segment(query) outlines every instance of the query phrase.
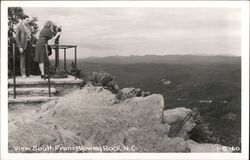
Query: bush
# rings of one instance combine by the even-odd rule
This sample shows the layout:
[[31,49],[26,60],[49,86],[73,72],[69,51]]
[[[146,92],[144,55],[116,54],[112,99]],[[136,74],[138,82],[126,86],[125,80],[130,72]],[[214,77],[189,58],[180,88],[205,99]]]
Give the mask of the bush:
[[76,66],[74,62],[72,62],[71,65],[71,69],[68,74],[75,76],[76,74],[76,77],[80,78],[81,76],[81,70],[76,68]]
[[138,97],[145,97],[151,94],[138,88],[125,88],[121,90],[120,89],[116,80],[116,77],[112,75],[102,71],[100,72],[93,72],[90,76],[89,75],[87,80],[91,85],[96,86],[102,86],[106,89],[110,91],[114,94],[116,94],[116,99],[118,100],[114,103],[119,103],[129,98]]
[[121,90],[117,93],[117,98],[120,102],[121,101],[131,98],[136,97],[145,97],[151,94],[149,93],[151,92],[142,91],[141,89],[137,88],[125,88]]
[[94,86],[102,86],[106,89],[110,91],[114,94],[117,94],[119,91],[119,87],[115,77],[112,75],[105,72],[94,72],[89,76],[88,77],[88,81]]
[[214,134],[209,128],[209,123],[205,122],[202,117],[201,117],[199,112],[198,112],[196,108],[194,108],[193,111],[193,118],[196,124],[196,125],[189,134],[190,134],[190,139],[197,141],[195,142],[204,143],[220,143],[219,139],[218,138],[214,136]]

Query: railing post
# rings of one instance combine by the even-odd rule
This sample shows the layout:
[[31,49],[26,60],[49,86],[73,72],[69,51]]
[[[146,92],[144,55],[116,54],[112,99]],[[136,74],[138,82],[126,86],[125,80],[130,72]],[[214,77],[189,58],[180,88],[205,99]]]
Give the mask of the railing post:
[[77,75],[77,46],[75,46],[75,75],[75,79],[78,79],[76,77],[77,77],[76,73]]
[[49,97],[51,97],[51,90],[50,77],[49,64],[48,62],[48,85]]
[[46,54],[48,58],[47,73],[48,71],[47,75],[48,73],[48,87],[49,97],[51,97],[51,90],[50,77],[50,66],[49,59],[48,50],[48,46],[49,45],[45,44],[45,48]]
[[66,48],[64,48],[64,70],[66,73]]
[[16,73],[15,68],[15,45],[13,42],[13,51],[12,49],[13,53],[13,84],[14,84],[13,88],[14,100],[16,97],[16,75],[15,71]]

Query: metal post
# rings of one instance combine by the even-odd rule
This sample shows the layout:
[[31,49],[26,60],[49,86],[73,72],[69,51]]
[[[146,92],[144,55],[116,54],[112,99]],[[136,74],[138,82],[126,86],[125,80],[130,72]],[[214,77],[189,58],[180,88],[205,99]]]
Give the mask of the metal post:
[[66,48],[64,48],[64,70],[66,73]]
[[51,97],[51,90],[50,77],[50,66],[48,52],[48,46],[49,45],[45,44],[45,48],[46,54],[48,58],[48,63],[47,64],[49,65],[46,65],[47,67],[48,81],[48,87],[49,97]]
[[58,41],[55,45],[55,63],[56,71],[60,70],[59,69],[59,44]]
[[13,78],[14,86],[13,86],[14,100],[16,97],[16,75],[15,71],[16,73],[15,68],[15,45],[13,42]]
[[56,63],[57,60],[56,49],[54,49],[55,51],[55,58],[54,62],[55,70],[57,69],[57,61]]
[[75,46],[75,79],[77,79],[77,72],[76,74],[77,70],[77,46]]
[[[49,97],[51,97],[51,90],[50,77],[50,72],[48,68],[48,85]],[[48,63],[48,67],[49,69],[49,65]]]

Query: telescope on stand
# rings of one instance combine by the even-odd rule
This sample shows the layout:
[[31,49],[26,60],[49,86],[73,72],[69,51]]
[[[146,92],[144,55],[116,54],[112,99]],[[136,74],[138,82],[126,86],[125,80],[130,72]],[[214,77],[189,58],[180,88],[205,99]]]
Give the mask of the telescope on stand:
[[59,28],[57,25],[53,25],[53,28],[54,36],[56,36],[55,41],[54,39],[54,44],[49,46],[52,47],[50,48],[55,50],[55,61],[53,69],[50,68],[52,67],[49,67],[49,71],[51,71],[52,70],[51,77],[56,78],[66,78],[67,76],[67,71],[63,70],[60,70],[59,65],[60,64],[59,61],[59,51],[60,47],[59,43],[60,39],[60,34],[57,34],[62,32],[62,27],[60,26]]
[[[73,74],[76,80],[77,76],[77,46],[75,45],[62,45],[59,43],[60,39],[60,34],[58,34],[62,32],[62,26],[58,27],[55,25],[54,24],[53,29],[54,35],[56,36],[54,40],[53,45],[48,45],[50,48],[55,50],[55,61],[53,69],[52,70],[49,66],[49,73],[51,70],[51,77],[54,78],[67,78],[68,76],[66,60],[66,54],[67,54],[66,50],[72,48],[74,49],[74,63],[72,62],[74,64],[73,73]],[[59,58],[60,60],[59,54],[59,49],[64,50],[64,63],[63,70],[59,67],[60,63]],[[52,54],[52,50],[49,54],[50,55]],[[72,74],[72,70],[71,69],[70,74]]]

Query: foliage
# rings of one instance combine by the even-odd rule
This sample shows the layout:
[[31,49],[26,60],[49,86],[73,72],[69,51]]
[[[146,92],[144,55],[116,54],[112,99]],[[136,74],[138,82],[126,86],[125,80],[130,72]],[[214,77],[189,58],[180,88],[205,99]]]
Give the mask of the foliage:
[[116,94],[117,101],[114,103],[119,103],[129,98],[138,97],[145,97],[151,94],[138,88],[125,88],[121,90],[120,89],[116,80],[116,77],[106,72],[101,71],[99,72],[94,72],[89,76],[87,81],[88,81],[94,86],[102,86],[106,89],[110,91],[114,94]]
[[193,111],[193,118],[196,124],[196,125],[192,130],[190,133],[190,138],[198,142],[203,143],[219,143],[219,139],[215,137],[213,132],[209,129],[209,123],[205,122],[203,118],[201,117],[199,111],[198,113],[197,108],[194,108]]
[[151,92],[141,90],[140,88],[127,88],[123,89],[117,93],[117,97],[118,101],[123,101],[130,98],[137,97],[145,97],[151,94],[149,93]]
[[88,81],[94,86],[102,86],[106,89],[110,91],[115,94],[117,94],[119,91],[119,87],[115,77],[112,75],[105,72],[94,72],[88,77]]
[[72,62],[71,65],[71,69],[68,74],[69,74],[74,76],[77,75],[75,76],[79,78],[84,76],[81,74],[81,70],[77,68],[74,62]]
[[24,14],[24,12],[22,8],[20,7],[9,7],[8,10],[8,29],[9,37],[13,35],[11,35],[14,31],[14,25],[18,24],[19,22],[19,21]]

